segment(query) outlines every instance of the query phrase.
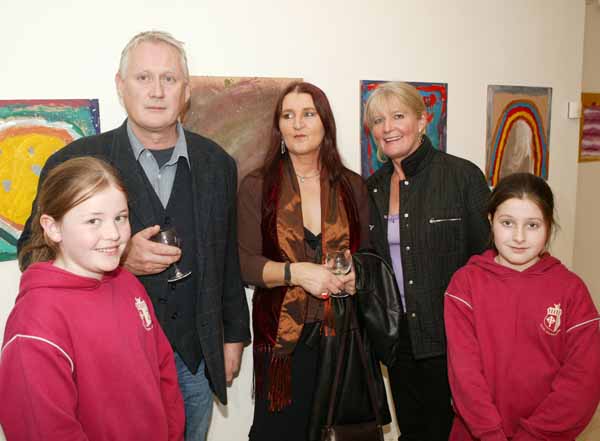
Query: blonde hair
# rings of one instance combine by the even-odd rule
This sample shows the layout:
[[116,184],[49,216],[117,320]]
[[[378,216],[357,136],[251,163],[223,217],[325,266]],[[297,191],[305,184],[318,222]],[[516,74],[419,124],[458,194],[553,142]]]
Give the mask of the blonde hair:
[[40,217],[44,214],[53,218],[56,222],[60,222],[67,212],[109,186],[113,186],[121,191],[127,196],[125,188],[116,170],[103,160],[93,157],[77,157],[66,161],[53,168],[48,174],[40,186],[35,207],[31,219],[31,235],[28,241],[21,249],[18,255],[19,267],[23,271],[32,263],[56,259],[59,249],[57,244],[48,238],[40,223]]
[[[395,101],[400,103],[416,114],[417,118],[420,119],[426,111],[426,107],[422,97],[418,90],[413,86],[404,82],[387,82],[378,86],[370,95],[366,103],[363,118],[363,122],[371,131],[374,124],[375,116],[386,108]],[[383,154],[379,145],[377,147],[377,158],[382,162],[387,161],[387,157]]]
[[158,31],[153,30],[139,33],[130,40],[122,51],[119,66],[119,77],[124,78],[126,74],[130,52],[140,44],[145,42],[160,43],[165,43],[176,49],[180,58],[181,67],[185,77],[186,82],[189,81],[189,71],[186,53],[184,47],[184,43],[176,39],[169,33],[162,31]]

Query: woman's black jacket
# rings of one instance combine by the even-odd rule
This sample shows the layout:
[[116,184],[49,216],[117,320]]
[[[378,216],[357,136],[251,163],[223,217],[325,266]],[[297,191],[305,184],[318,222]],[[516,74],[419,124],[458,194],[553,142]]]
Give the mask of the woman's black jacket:
[[[444,293],[453,273],[467,262],[471,255],[482,253],[487,247],[490,237],[489,223],[484,212],[489,196],[489,190],[484,175],[478,167],[469,161],[435,150],[426,136],[422,145],[401,163],[406,179],[400,182],[400,233],[403,285],[406,301],[406,313],[413,352],[417,360],[446,354],[446,348],[443,318]],[[369,196],[371,245],[388,263],[392,264],[387,237],[387,218],[393,164],[389,161],[367,180]]]

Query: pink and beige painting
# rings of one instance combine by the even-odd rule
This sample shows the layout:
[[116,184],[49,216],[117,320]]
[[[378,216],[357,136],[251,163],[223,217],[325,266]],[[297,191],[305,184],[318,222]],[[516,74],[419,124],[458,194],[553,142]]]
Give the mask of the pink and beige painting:
[[262,165],[269,143],[276,101],[283,90],[291,83],[301,79],[294,78],[235,77],[196,76],[191,78],[191,96],[190,105],[183,118],[183,125],[187,129],[207,137],[217,142],[236,160],[238,168],[238,183],[247,174]]
[[579,162],[596,161],[600,161],[600,94],[592,93],[582,93],[582,116],[580,119],[580,135]]

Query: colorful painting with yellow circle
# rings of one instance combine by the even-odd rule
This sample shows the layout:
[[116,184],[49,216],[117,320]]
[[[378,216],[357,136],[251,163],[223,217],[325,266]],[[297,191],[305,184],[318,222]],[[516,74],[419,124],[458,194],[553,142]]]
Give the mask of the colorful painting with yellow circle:
[[75,139],[100,133],[98,99],[74,99],[72,100],[0,100],[0,261],[16,259],[16,242],[31,211],[31,205],[36,193],[40,173],[48,157]]

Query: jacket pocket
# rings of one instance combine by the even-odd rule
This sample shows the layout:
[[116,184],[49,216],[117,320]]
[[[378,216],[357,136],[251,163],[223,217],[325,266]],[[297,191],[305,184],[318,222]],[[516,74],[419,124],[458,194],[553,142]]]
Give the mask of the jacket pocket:
[[462,219],[462,217],[446,218],[433,218],[433,217],[429,219],[429,223],[432,224],[446,222],[460,222]]
[[455,252],[460,249],[460,244],[464,241],[463,222],[463,216],[459,209],[444,209],[440,210],[432,210],[431,214],[426,218],[425,227],[425,239],[427,248],[435,253],[450,253]]

